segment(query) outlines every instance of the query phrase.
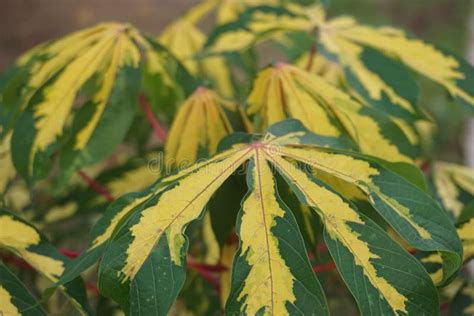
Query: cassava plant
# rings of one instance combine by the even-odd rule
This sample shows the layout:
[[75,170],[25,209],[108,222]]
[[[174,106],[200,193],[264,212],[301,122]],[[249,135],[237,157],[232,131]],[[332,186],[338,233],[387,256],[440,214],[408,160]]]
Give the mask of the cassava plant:
[[[474,257],[474,169],[435,159],[426,147],[434,137],[435,120],[431,119],[430,108],[419,106],[419,90],[415,76],[419,74],[438,84],[468,112],[474,113],[474,69],[462,58],[395,28],[366,26],[347,16],[327,18],[327,1],[305,4],[296,1],[260,0],[232,1],[204,0],[168,25],[158,36],[146,35],[129,24],[103,23],[40,45],[23,54],[0,77],[0,257],[0,315],[88,314],[111,315],[121,311],[127,315],[323,315],[359,312],[363,315],[471,315],[474,311],[474,284],[463,267]],[[261,42],[267,42],[284,60],[272,61],[272,53],[262,53]],[[199,29],[200,21],[209,19],[215,27],[207,35]],[[90,229],[89,243],[83,234]]]

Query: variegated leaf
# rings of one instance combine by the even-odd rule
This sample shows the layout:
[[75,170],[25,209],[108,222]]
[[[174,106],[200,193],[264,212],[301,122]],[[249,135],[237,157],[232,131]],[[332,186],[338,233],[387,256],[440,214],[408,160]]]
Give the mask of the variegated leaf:
[[238,105],[224,100],[211,90],[200,87],[189,97],[179,109],[169,133],[168,139],[165,148],[165,162],[171,165],[183,167],[190,165],[200,158],[204,158],[215,153],[219,142],[223,137],[233,132],[238,125],[243,126],[243,117],[240,109]]
[[257,124],[264,128],[285,118],[290,117],[298,119],[311,131],[320,135],[338,137],[348,135],[350,139],[356,143],[362,152],[391,161],[411,161],[416,155],[416,146],[410,142],[404,132],[392,118],[373,108],[362,104],[354,100],[347,94],[327,82],[320,76],[311,74],[294,66],[280,63],[266,68],[260,72],[254,84],[253,90],[248,99],[249,106],[247,110],[249,114],[258,114]]
[[9,316],[19,316],[21,315],[28,316],[47,315],[36,298],[32,295],[21,281],[0,261],[0,315]]
[[352,17],[345,16],[327,20],[320,20],[318,27],[319,32],[318,36],[322,51],[329,56],[336,57],[347,70],[348,78],[356,89],[361,95],[393,113],[398,113],[401,117],[418,116],[420,113],[416,106],[416,87],[408,72],[401,67],[400,63],[441,85],[454,97],[469,109],[474,109],[474,89],[472,84],[474,76],[474,69],[464,60],[433,45],[407,35],[403,31],[390,27],[371,27],[357,23]]
[[222,25],[218,26],[210,36],[205,46],[205,52],[208,54],[216,54],[229,53],[246,50],[255,44],[259,41],[270,38],[289,32],[310,32],[315,25],[312,14],[312,10],[294,5],[284,6],[272,5],[261,5],[247,8],[239,15],[237,19]]
[[474,217],[473,215],[470,219],[457,225],[457,231],[460,238],[462,242],[464,251],[464,261],[466,262],[473,258],[474,258]]
[[0,173],[0,195],[3,195],[9,183],[14,177],[16,173],[15,169],[11,160],[10,149],[10,144],[11,134],[9,134],[0,140],[0,164],[1,168]]
[[182,18],[177,20],[164,29],[158,39],[161,43],[171,51],[183,64],[190,73],[197,75],[205,79],[209,79],[223,96],[230,97],[233,95],[233,89],[230,70],[222,57],[209,57],[196,60],[195,55],[200,53],[206,41],[206,35],[197,28],[193,22],[196,17],[193,10]]
[[265,39],[276,39],[286,32],[309,32],[316,28],[319,51],[332,60],[337,60],[346,71],[346,78],[361,97],[393,115],[410,120],[425,117],[416,104],[418,92],[417,86],[410,74],[411,69],[441,85],[454,97],[469,109],[474,109],[474,90],[471,83],[474,75],[474,69],[469,63],[453,54],[410,36],[397,29],[389,27],[374,28],[357,23],[352,17],[345,16],[327,20],[322,6],[317,4],[310,7],[301,7],[293,4],[282,6],[272,3],[266,5],[250,7],[237,17],[230,18],[230,22],[217,28],[208,41],[206,48],[209,53],[220,53],[233,52],[246,49]]
[[[325,227],[325,239],[329,249],[343,278],[357,301],[362,314],[378,313],[382,314],[417,313],[437,313],[437,294],[428,276],[421,265],[407,253],[379,227],[364,215],[360,213],[348,202],[333,190],[281,157],[273,157],[269,159],[277,169],[282,174],[298,193],[301,201],[316,210],[323,220]],[[403,270],[404,274],[400,275]]]
[[453,300],[449,304],[449,308],[448,315],[453,316],[466,316],[474,314],[474,283],[471,281],[466,281],[461,287],[456,294]]
[[311,56],[310,53],[306,53],[301,56],[294,62],[295,66],[300,68],[305,69],[309,72],[317,75],[323,78],[328,82],[336,86],[341,86],[344,81],[344,74],[341,67],[336,63],[326,58],[321,54],[315,56]]
[[290,120],[272,126],[262,140],[246,143],[250,139],[239,134],[226,138],[220,147],[223,151],[206,161],[199,162],[159,181],[141,204],[122,218],[108,238],[108,244],[99,268],[99,285],[101,293],[118,301],[127,313],[165,314],[170,310],[184,282],[188,241],[183,233],[190,223],[201,218],[209,200],[238,167],[248,161],[247,172],[249,191],[243,202],[237,225],[241,244],[232,268],[232,283],[226,307],[229,313],[291,314],[299,311],[327,313],[325,299],[311,270],[299,229],[292,214],[278,195],[270,164],[286,179],[301,201],[317,212],[325,226],[328,246],[344,279],[358,302],[362,313],[400,314],[405,313],[434,314],[439,307],[436,290],[429,276],[418,261],[409,254],[377,225],[337,192],[294,163],[296,161],[324,171],[356,186],[367,195],[375,208],[396,231],[413,246],[426,251],[437,251],[441,252],[444,277],[449,279],[460,266],[462,253],[461,244],[453,226],[442,209],[416,184],[385,167],[388,163],[348,151],[329,149],[328,144],[337,148],[338,139],[311,134],[298,121]]
[[445,213],[437,203],[431,199],[429,195],[399,175],[391,171],[376,161],[365,158],[360,155],[347,152],[329,151],[316,152],[311,150],[296,148],[285,148],[281,150],[281,155],[299,161],[330,174],[355,185],[368,195],[369,201],[382,217],[394,228],[396,232],[412,246],[425,251],[443,251],[443,259],[444,281],[458,269],[461,262],[459,255],[462,251],[459,245],[459,240]]
[[221,256],[220,254],[221,259],[220,264],[226,269],[220,273],[219,278],[221,287],[219,295],[220,295],[220,299],[221,309],[224,310],[227,301],[230,294],[232,278],[232,265],[234,258],[234,256],[238,249],[238,245],[237,242],[228,242],[222,246],[221,251]]
[[[46,278],[53,283],[59,280],[62,275],[69,260],[58,252],[49,242],[46,237],[39,232],[36,228],[6,210],[0,210],[0,227],[3,227],[0,231],[0,247],[7,249],[23,259]],[[61,287],[65,295],[70,298],[74,306],[82,313],[88,313],[89,311],[84,285],[81,279],[75,277],[70,279],[68,283]]]
[[[470,260],[474,258],[474,212],[470,211],[471,212],[465,212],[456,226],[457,233],[462,242],[463,250],[463,263],[467,264]],[[443,259],[440,253],[436,252],[423,252],[416,254],[417,258],[421,261],[425,268],[429,273],[434,283],[437,285],[441,284],[445,278],[443,268]]]
[[[200,217],[205,205],[213,194],[222,184],[251,154],[251,149],[241,150],[236,149],[220,154],[205,162],[198,164],[162,181],[162,191],[147,201],[143,210],[135,212],[127,221],[114,235],[101,262],[99,284],[101,292],[121,303],[124,309],[133,313],[151,313],[166,314],[172,305],[184,281],[184,257],[187,241],[183,233],[186,226],[192,221]],[[155,281],[150,283],[150,277]]]
[[299,313],[305,315],[311,314],[328,315],[328,308],[320,285],[305,254],[305,247],[294,216],[278,195],[275,181],[266,157],[265,144],[255,144],[254,153],[248,167],[247,180],[249,191],[243,201],[236,229],[240,239],[240,248],[234,260],[232,278],[231,292],[226,305],[226,313],[254,315],[261,313],[267,315],[279,315]]
[[90,239],[91,240],[89,248],[78,257],[65,266],[65,270],[57,285],[65,284],[78,276],[87,269],[94,265],[103,254],[107,243],[113,235],[114,231],[135,211],[142,209],[146,201],[151,198],[153,193],[158,193],[160,189],[152,185],[145,191],[138,193],[129,193],[119,198],[109,205],[105,213],[95,225],[92,229]]
[[[256,7],[269,6],[277,7],[289,1],[281,0],[206,0],[193,7],[187,14],[187,16],[193,18],[194,22],[199,19],[210,10],[215,9],[216,13],[216,24],[221,25],[234,22],[240,18],[248,9]],[[327,8],[329,0],[317,0],[312,2],[323,6],[320,8]]]
[[446,162],[438,161],[433,163],[433,182],[436,193],[444,207],[450,214],[456,222],[463,210],[467,205],[474,202],[474,170],[468,167]]
[[[104,158],[120,143],[131,125],[134,116],[143,73],[149,76],[157,73],[174,83],[172,77],[177,71],[178,67],[171,71],[163,65],[163,61],[173,63],[168,52],[127,24],[104,23],[69,35],[61,39],[36,47],[18,59],[11,74],[7,72],[4,79],[7,83],[1,92],[3,133],[14,127],[12,139],[12,154],[15,167],[22,176],[29,180],[40,178],[48,172],[50,165],[49,159],[52,153],[61,151],[59,182],[60,186],[79,168]],[[178,89],[176,84],[171,88],[164,82],[160,89]],[[18,73],[26,73],[27,75],[17,79]],[[142,71],[141,63],[145,63],[145,72]],[[11,95],[17,91],[16,97]]]
[[234,21],[238,19],[246,9],[256,6],[269,5],[278,5],[279,1],[277,0],[236,0],[224,1],[220,0],[217,8],[216,17],[216,21],[217,25],[221,25],[229,23]]

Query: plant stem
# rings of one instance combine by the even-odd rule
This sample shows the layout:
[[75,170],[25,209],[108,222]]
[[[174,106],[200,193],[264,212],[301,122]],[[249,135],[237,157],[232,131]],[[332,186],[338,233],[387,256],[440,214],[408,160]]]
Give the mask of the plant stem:
[[74,259],[81,255],[80,254],[80,253],[70,249],[66,248],[61,248],[60,247],[59,252],[71,259]]
[[336,267],[335,263],[333,262],[330,262],[326,263],[313,266],[313,270],[316,274],[317,273],[334,270]]
[[80,177],[89,185],[89,187],[99,194],[103,196],[108,202],[110,202],[114,201],[114,198],[108,190],[102,185],[93,179],[83,171],[82,170],[78,170],[77,172]]
[[140,94],[139,99],[140,106],[141,106],[144,113],[154,132],[160,140],[163,145],[165,143],[167,138],[167,134],[166,130],[162,127],[157,119],[154,114],[149,103],[148,102],[144,94]]
[[313,43],[312,45],[309,53],[308,60],[307,64],[305,68],[308,71],[310,71],[312,68],[315,56],[316,56],[317,51],[317,47],[316,43]]

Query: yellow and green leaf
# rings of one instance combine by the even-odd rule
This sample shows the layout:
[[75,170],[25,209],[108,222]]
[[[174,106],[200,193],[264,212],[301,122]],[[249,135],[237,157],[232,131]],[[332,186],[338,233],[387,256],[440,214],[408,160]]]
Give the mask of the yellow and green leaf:
[[[121,303],[124,308],[132,313],[155,313],[164,314],[168,311],[175,299],[184,281],[184,251],[187,247],[187,241],[183,233],[185,228],[190,222],[199,218],[209,199],[222,184],[251,154],[251,149],[241,150],[236,149],[217,159],[212,159],[196,168],[193,172],[180,177],[168,184],[167,178],[162,180],[164,189],[157,195],[148,200],[143,210],[134,213],[116,233],[109,245],[101,263],[99,285],[102,293],[113,298]],[[113,291],[109,284],[121,284],[123,289]],[[157,283],[149,287],[150,272]],[[161,290],[169,294],[165,296],[160,294]],[[147,295],[140,295],[144,290]],[[157,289],[156,284],[161,284]],[[127,301],[130,294],[130,302]]]
[[456,294],[453,300],[449,304],[449,308],[448,315],[453,316],[466,316],[474,314],[474,284],[471,279],[471,281],[466,281],[461,287]]
[[[325,238],[331,253],[342,276],[357,301],[362,314],[436,313],[438,306],[437,292],[429,276],[420,263],[374,222],[361,212],[342,195],[346,192],[338,192],[313,176],[308,167],[319,169],[356,186],[365,194],[377,212],[411,245],[421,250],[440,252],[444,279],[450,278],[459,268],[462,258],[461,243],[446,214],[430,196],[416,184],[402,176],[388,163],[345,150],[328,148],[345,146],[332,137],[313,135],[296,120],[287,120],[271,127],[260,140],[243,137],[239,134],[227,137],[220,146],[221,152],[209,159],[195,164],[157,182],[153,188],[142,193],[139,205],[127,212],[122,211],[129,202],[113,203],[103,224],[110,223],[114,228],[101,227],[101,231],[107,231],[105,248],[99,271],[99,286],[102,293],[118,302],[127,313],[165,314],[170,310],[184,282],[187,250],[189,242],[184,233],[190,223],[202,219],[209,200],[241,165],[246,165],[248,192],[243,201],[236,225],[241,247],[235,256],[232,272],[230,294],[225,307],[229,313],[250,314],[290,314],[299,311],[327,313],[325,298],[311,269],[298,225],[292,213],[278,194],[274,173],[275,169],[288,183],[299,199],[320,217],[325,227]],[[121,219],[112,223],[117,216]]]
[[238,123],[243,124],[243,117],[238,105],[224,100],[211,90],[201,87],[199,87],[180,107],[169,133],[165,149],[165,162],[170,165],[184,167],[190,165],[200,158],[208,157],[216,152],[219,141],[225,136],[233,132]]
[[[473,209],[466,209],[460,217],[456,227],[457,233],[462,243],[463,249],[463,263],[467,264],[470,260],[474,258],[474,214]],[[421,261],[425,268],[429,273],[433,281],[437,285],[442,284],[444,279],[443,264],[443,259],[440,253],[436,252],[423,252],[416,254],[417,258]]]
[[230,22],[218,26],[210,36],[205,46],[205,52],[209,54],[217,54],[230,53],[240,51],[245,51],[260,41],[271,38],[289,32],[307,32],[311,31],[315,24],[310,13],[312,10],[293,5],[288,6],[270,5],[244,7],[242,14],[235,16],[224,19]]
[[[69,260],[58,252],[40,232],[34,227],[6,210],[0,210],[0,227],[2,227],[0,234],[0,247],[10,251],[24,260],[47,279],[51,282],[57,282],[62,275]],[[86,297],[84,285],[81,279],[76,276],[61,288],[65,295],[70,298],[74,306],[82,313],[87,313],[89,309]]]
[[3,195],[9,183],[14,177],[16,173],[15,169],[11,160],[10,149],[10,144],[11,134],[7,135],[7,136],[0,140],[0,164],[1,168],[0,173],[0,195]]
[[473,215],[470,219],[457,225],[457,231],[463,245],[464,255],[464,261],[467,262],[474,257],[474,217]]
[[468,167],[446,162],[438,161],[433,163],[433,182],[436,193],[444,207],[450,214],[456,222],[463,210],[469,204],[474,202],[474,170]]
[[363,153],[382,158],[391,161],[401,161],[410,162],[416,155],[416,146],[410,143],[405,133],[391,117],[369,106],[364,105],[351,98],[348,94],[330,84],[320,76],[312,74],[294,66],[280,63],[266,68],[260,72],[254,84],[253,89],[248,99],[249,106],[247,110],[248,114],[258,114],[256,121],[258,125],[257,128],[264,128],[287,117],[298,119],[311,131],[319,135],[337,137],[348,137],[356,144]]
[[160,43],[171,51],[183,64],[190,74],[201,76],[204,79],[209,79],[223,96],[230,97],[233,95],[233,89],[230,70],[222,57],[212,57],[196,58],[195,55],[201,52],[206,41],[206,35],[198,29],[193,20],[197,17],[190,12],[182,18],[177,20],[164,29],[158,39]]
[[[451,224],[446,222],[447,217],[443,210],[432,200],[427,193],[410,183],[401,176],[392,172],[373,160],[363,158],[359,155],[345,152],[329,151],[314,152],[314,151],[296,148],[284,148],[280,153],[286,157],[300,161],[312,167],[326,172],[355,185],[368,195],[370,203],[395,230],[405,240],[412,246],[421,250],[430,251],[446,249],[449,253],[443,254],[451,258],[450,249],[459,245]],[[444,282],[458,267],[460,259],[455,256],[456,263],[452,264],[448,258],[443,258],[445,277]],[[450,232],[450,241],[446,240],[443,236],[445,230]],[[457,252],[462,253],[461,249],[457,247]],[[415,195],[419,195],[417,199],[413,199]],[[395,196],[392,192],[399,192]],[[436,208],[436,212],[431,211]],[[417,202],[422,200],[426,202]]]
[[[14,127],[12,138],[12,156],[15,167],[22,176],[31,181],[42,177],[49,171],[51,154],[60,151],[60,172],[58,182],[60,187],[67,180],[75,170],[104,158],[122,141],[131,124],[136,110],[136,106],[143,76],[158,73],[166,75],[170,82],[178,68],[173,71],[163,67],[163,61],[170,62],[170,67],[174,65],[168,52],[128,24],[104,23],[69,35],[61,39],[36,47],[18,59],[11,72],[7,72],[2,80],[7,83],[2,86],[1,95],[2,109],[0,121],[3,135]],[[164,83],[160,89],[178,90],[177,83],[170,89]]]
[[266,157],[264,145],[255,145],[254,153],[247,170],[247,180],[249,191],[243,201],[236,229],[240,239],[240,248],[234,260],[232,278],[231,292],[226,305],[226,314],[243,314],[254,315],[260,313],[267,315],[281,315],[294,313],[328,315],[328,310],[321,286],[315,276],[305,252],[305,247],[295,219],[291,211],[280,198],[277,191],[276,184],[272,171]]
[[359,96],[381,109],[406,120],[425,118],[425,114],[417,107],[418,88],[410,73],[412,70],[443,86],[451,95],[470,110],[474,109],[474,69],[467,61],[455,55],[391,27],[372,27],[360,24],[353,17],[345,16],[327,19],[320,3],[306,8],[294,4],[284,5],[276,3],[267,3],[266,5],[246,7],[239,16],[230,14],[229,22],[217,28],[211,35],[206,45],[207,52],[220,54],[245,50],[266,39],[278,40],[284,34],[290,32],[302,32],[309,33],[316,29],[317,33],[318,52],[332,60],[336,60],[344,68],[347,80]]
[[[410,283],[412,288],[422,284],[423,288],[433,288],[431,281],[417,261],[407,253],[379,227],[369,219],[359,212],[333,190],[281,157],[272,157],[271,161],[277,169],[298,192],[301,200],[316,211],[322,218],[325,228],[324,234],[327,245],[343,278],[357,301],[362,313],[374,313],[387,314],[436,312],[437,308],[437,301],[436,292],[432,290],[421,300],[419,296],[406,289],[406,285]],[[403,270],[404,274],[400,275]]]
[[33,315],[47,315],[46,313],[37,300],[28,290],[25,286],[1,261],[0,263],[0,315],[10,316]]
[[472,83],[474,79],[474,69],[464,60],[433,45],[411,36],[398,29],[390,27],[372,27],[357,23],[352,17],[344,16],[328,20],[321,20],[318,26],[318,38],[323,51],[330,56],[335,56],[346,70],[347,76],[352,85],[362,96],[389,111],[405,117],[421,115],[416,106],[416,87],[407,70],[403,69],[402,64],[420,74],[443,86],[450,94],[469,109],[474,109],[474,91]]

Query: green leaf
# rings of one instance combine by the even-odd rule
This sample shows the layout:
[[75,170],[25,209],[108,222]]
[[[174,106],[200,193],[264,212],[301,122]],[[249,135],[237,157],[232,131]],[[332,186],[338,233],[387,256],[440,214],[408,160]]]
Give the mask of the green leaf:
[[175,56],[170,53],[165,47],[149,37],[144,37],[147,39],[151,49],[145,52],[145,61],[142,88],[145,95],[150,102],[158,117],[164,121],[171,121],[175,112],[177,105],[184,100],[187,95],[191,94],[197,85],[197,81],[186,69]]

